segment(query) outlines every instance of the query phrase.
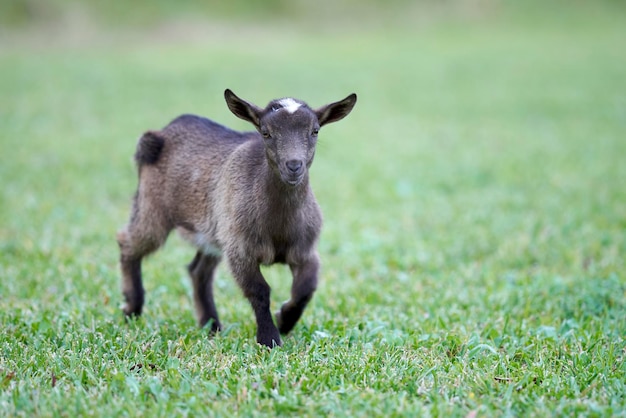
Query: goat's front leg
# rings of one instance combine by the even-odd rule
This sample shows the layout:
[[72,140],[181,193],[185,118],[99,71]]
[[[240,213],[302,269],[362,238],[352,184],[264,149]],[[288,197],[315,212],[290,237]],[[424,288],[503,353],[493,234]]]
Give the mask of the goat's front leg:
[[268,347],[281,346],[282,343],[279,332],[273,321],[270,309],[270,294],[271,290],[261,273],[258,265],[251,265],[241,260],[234,259],[229,257],[229,261],[232,272],[243,292],[245,296],[249,301],[255,313],[257,325],[257,342]]
[[316,253],[310,259],[303,263],[290,265],[293,276],[293,282],[291,292],[291,299],[283,304],[280,311],[276,313],[277,322],[280,333],[285,334],[289,333],[300,318],[305,308],[311,299],[317,287],[319,268],[319,259]]

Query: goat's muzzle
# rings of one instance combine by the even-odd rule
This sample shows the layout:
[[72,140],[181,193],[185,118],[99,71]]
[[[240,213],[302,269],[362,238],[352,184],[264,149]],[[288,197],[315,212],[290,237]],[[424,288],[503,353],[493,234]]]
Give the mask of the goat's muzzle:
[[284,165],[283,177],[283,181],[293,186],[300,184],[303,178],[305,173],[306,167],[302,160],[287,160]]

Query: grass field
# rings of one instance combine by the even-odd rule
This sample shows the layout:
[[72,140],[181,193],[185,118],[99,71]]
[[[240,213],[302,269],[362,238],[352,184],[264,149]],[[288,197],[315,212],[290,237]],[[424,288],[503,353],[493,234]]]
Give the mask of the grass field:
[[[139,28],[73,23],[68,27],[18,28],[0,33],[0,411],[7,416],[381,416],[626,416],[626,52],[626,9],[617,1],[512,11],[499,2],[477,2],[494,8],[462,10],[454,15],[397,11],[400,24],[370,18],[366,24],[326,21],[317,33],[313,24],[259,22],[245,27],[236,20],[177,22]],[[115,233],[126,221],[137,178],[131,155],[142,131],[159,128],[180,113],[198,113],[235,128],[249,129],[229,112],[221,96],[226,87],[261,105],[276,97],[295,96],[317,106],[356,92],[360,100],[349,118],[323,129],[311,179],[326,220],[320,246],[324,279],[311,305],[282,348],[270,351],[254,343],[255,327],[252,310],[224,267],[220,268],[215,297],[225,330],[213,339],[196,326],[185,267],[195,252],[176,236],[144,265],[147,302],[142,319],[127,324],[122,320]],[[263,270],[273,289],[273,309],[289,296],[290,277],[287,268],[276,266]]]

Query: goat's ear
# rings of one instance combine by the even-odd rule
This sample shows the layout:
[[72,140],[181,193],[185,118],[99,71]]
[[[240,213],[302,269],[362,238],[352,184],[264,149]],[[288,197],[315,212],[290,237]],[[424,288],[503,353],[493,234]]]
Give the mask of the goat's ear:
[[315,110],[320,126],[322,126],[328,123],[339,121],[350,113],[357,101],[357,95],[353,93],[344,99],[321,107]]
[[233,93],[230,89],[226,89],[224,93],[225,99],[229,109],[230,109],[233,114],[242,119],[250,122],[258,128],[259,127],[260,115],[263,110],[251,103],[249,103],[241,99]]

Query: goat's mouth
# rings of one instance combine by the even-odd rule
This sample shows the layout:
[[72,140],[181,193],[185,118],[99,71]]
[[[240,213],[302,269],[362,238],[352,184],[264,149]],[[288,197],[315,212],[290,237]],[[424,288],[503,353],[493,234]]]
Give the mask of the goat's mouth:
[[304,172],[303,174],[294,176],[288,175],[284,175],[282,181],[283,179],[283,182],[290,186],[294,186],[294,187],[302,183],[302,182],[304,178]]

